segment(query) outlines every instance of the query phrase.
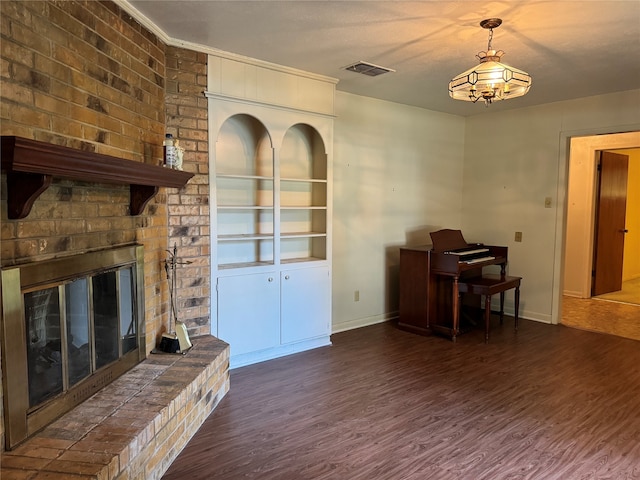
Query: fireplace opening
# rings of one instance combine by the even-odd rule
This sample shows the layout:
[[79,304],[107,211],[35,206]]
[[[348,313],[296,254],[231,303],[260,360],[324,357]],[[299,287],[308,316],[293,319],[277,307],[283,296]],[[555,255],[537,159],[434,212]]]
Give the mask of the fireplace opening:
[[129,246],[8,268],[2,270],[2,304],[3,322],[2,359],[5,413],[6,446],[12,448],[93,394],[145,358],[143,282],[143,246]]

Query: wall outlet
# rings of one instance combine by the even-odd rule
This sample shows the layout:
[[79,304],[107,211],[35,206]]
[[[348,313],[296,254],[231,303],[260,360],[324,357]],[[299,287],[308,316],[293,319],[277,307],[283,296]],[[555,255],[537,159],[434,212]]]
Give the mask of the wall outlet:
[[360,297],[360,293],[359,290],[355,290],[354,293],[354,302],[359,302]]
[[514,237],[515,242],[522,242],[522,232],[515,232],[515,239]]

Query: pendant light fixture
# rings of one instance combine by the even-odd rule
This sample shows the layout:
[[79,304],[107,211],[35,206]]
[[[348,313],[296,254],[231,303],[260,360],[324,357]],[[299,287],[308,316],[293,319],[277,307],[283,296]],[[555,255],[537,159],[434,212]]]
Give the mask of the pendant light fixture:
[[495,101],[522,96],[529,91],[532,81],[528,73],[500,62],[504,52],[492,49],[493,29],[501,26],[502,20],[498,18],[490,18],[479,23],[481,27],[489,30],[489,35],[487,51],[482,51],[477,54],[480,64],[456,76],[449,84],[449,94],[454,99],[468,101],[475,103],[482,99],[486,106]]

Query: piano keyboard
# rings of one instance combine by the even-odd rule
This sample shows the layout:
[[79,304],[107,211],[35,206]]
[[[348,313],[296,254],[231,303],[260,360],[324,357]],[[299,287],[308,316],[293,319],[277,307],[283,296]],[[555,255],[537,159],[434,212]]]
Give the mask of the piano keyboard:
[[486,257],[482,257],[466,260],[461,260],[460,263],[471,264],[479,263],[491,260],[493,260],[496,258],[493,256],[484,256]]
[[479,249],[465,250],[456,250],[445,252],[445,253],[449,254],[462,256],[475,254],[489,252],[489,249],[485,248],[477,248]]

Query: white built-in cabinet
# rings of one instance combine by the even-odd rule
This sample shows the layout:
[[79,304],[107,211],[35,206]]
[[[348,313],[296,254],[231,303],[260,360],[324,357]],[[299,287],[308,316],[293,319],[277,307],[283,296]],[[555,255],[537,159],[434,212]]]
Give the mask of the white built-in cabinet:
[[212,282],[215,286],[212,313],[212,333],[230,344],[231,368],[330,344],[331,314],[331,163],[333,136],[333,96],[335,80],[277,68],[209,55],[208,86],[211,189],[212,247]]
[[217,288],[218,304],[218,336],[233,345],[233,356],[237,357],[274,348],[280,344],[280,313],[279,308],[280,282],[276,272],[266,272],[243,275],[223,276],[218,278]]

